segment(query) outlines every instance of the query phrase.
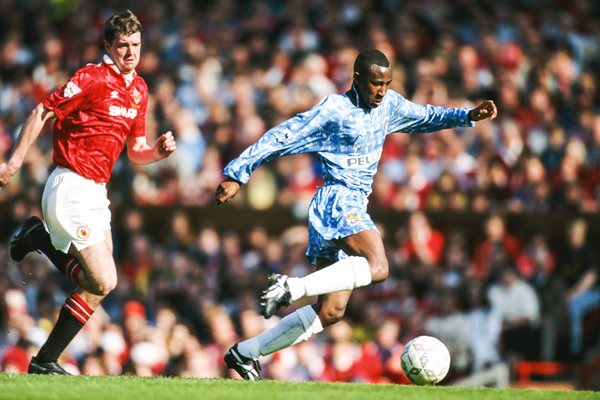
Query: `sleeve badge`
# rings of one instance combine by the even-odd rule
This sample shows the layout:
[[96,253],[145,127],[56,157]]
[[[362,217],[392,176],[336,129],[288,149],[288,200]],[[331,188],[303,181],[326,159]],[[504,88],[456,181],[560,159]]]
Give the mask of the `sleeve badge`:
[[82,91],[76,84],[70,81],[66,84],[66,85],[63,92],[63,97],[68,98],[70,98],[78,94]]

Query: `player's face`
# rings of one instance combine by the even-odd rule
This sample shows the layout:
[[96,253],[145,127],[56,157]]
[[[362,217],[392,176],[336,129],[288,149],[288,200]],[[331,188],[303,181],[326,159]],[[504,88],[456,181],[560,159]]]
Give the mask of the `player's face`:
[[141,43],[141,33],[137,32],[129,36],[121,32],[115,36],[112,43],[105,42],[106,51],[114,63],[122,73],[130,73],[135,69],[140,59]]
[[375,108],[379,106],[388,90],[392,81],[392,71],[390,67],[385,67],[377,65],[371,65],[370,70],[365,73],[361,73],[355,72],[354,77],[354,82],[360,95],[362,100],[366,103],[369,108]]

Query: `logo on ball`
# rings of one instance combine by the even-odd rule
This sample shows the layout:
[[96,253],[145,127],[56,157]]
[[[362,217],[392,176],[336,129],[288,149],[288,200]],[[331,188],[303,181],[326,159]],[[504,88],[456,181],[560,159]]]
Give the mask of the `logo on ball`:
[[420,385],[434,385],[442,381],[447,374],[450,366],[450,355],[446,346],[439,340],[430,336],[419,336],[408,342],[403,350],[401,358],[401,363],[402,369],[406,376],[414,383]]

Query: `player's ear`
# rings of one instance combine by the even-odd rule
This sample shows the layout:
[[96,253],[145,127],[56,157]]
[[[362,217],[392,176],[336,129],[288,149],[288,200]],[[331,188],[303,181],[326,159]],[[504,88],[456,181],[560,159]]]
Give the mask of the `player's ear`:
[[353,82],[354,84],[358,84],[360,77],[360,73],[358,71],[354,71],[353,76]]
[[110,47],[110,43],[108,41],[104,40],[104,48],[107,53],[109,52]]

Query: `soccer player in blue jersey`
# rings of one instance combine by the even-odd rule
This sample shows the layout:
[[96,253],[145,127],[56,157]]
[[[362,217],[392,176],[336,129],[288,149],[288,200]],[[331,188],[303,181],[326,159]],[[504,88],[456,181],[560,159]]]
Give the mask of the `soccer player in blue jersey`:
[[311,109],[295,116],[266,132],[260,139],[227,165],[224,171],[226,178],[216,189],[215,197],[218,205],[230,201],[249,179],[252,172],[264,163],[282,156],[303,153],[314,153],[322,165],[325,184],[317,190],[309,209],[309,242],[307,257],[311,265],[316,265],[317,271],[304,277],[291,277],[275,274],[269,277],[270,286],[265,290],[262,299],[263,314],[267,319],[280,308],[306,296],[319,296],[316,304],[303,307],[283,318],[275,327],[234,345],[225,355],[225,363],[247,380],[260,380],[260,366],[258,358],[306,340],[342,318],[353,289],[385,280],[388,275],[388,265],[381,237],[367,211],[367,202],[386,136],[391,133],[426,133],[454,127],[473,127],[476,121],[496,118],[497,110],[493,101],[484,101],[473,109],[437,107],[412,103],[389,88],[392,81],[390,62],[382,52],[373,49],[362,51],[355,60],[352,86],[346,93],[329,95]]

